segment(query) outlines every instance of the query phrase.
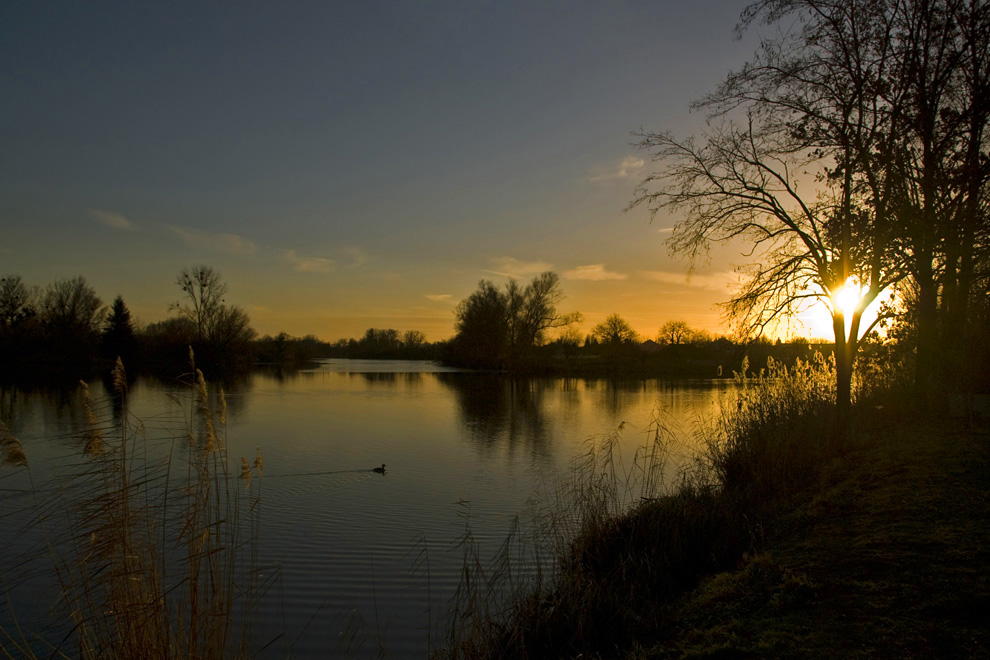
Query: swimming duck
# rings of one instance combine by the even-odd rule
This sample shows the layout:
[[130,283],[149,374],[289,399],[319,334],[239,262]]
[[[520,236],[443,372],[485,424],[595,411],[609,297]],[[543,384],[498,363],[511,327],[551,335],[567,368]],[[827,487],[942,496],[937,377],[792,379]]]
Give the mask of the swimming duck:
[[384,463],[380,466],[382,467],[377,467],[373,468],[373,472],[384,474],[386,471],[386,466]]

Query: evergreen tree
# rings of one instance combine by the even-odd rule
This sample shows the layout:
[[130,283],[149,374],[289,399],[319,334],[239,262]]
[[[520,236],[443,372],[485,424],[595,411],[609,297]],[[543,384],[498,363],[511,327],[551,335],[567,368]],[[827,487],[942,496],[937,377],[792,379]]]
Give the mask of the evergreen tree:
[[114,300],[103,330],[102,338],[104,354],[108,357],[113,358],[119,357],[124,361],[125,365],[129,364],[135,353],[135,335],[130,312],[123,300],[122,296],[118,295]]

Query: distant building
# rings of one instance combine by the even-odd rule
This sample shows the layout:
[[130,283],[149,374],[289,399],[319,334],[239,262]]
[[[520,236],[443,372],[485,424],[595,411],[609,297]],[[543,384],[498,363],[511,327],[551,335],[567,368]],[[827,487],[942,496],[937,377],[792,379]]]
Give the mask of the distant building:
[[651,339],[648,339],[641,344],[641,349],[645,352],[652,353],[660,350],[661,346],[655,341]]

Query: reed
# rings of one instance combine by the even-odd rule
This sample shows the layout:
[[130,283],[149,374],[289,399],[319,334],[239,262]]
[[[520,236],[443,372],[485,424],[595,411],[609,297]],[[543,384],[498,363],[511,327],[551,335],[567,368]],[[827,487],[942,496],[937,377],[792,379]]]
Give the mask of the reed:
[[[164,442],[151,439],[144,424],[130,413],[127,377],[119,358],[113,372],[113,401],[94,401],[85,383],[80,384],[87,426],[79,436],[81,459],[59,485],[63,521],[50,514],[40,515],[40,525],[70,530],[65,537],[52,535],[49,552],[61,592],[55,616],[65,616],[68,631],[63,638],[38,641],[33,635],[7,631],[0,657],[68,657],[88,659],[178,658],[207,660],[250,657],[252,650],[252,617],[257,595],[266,585],[258,580],[256,570],[260,492],[250,490],[251,476],[261,477],[261,452],[244,477],[245,490],[234,486],[237,476],[228,470],[224,397],[221,390],[218,415],[202,373],[193,367],[187,379],[184,428],[173,430]],[[0,427],[4,458],[18,455],[5,427]]]
[[13,467],[27,467],[27,458],[25,454],[21,443],[10,431],[4,423],[0,419],[0,466]]
[[[724,404],[718,416],[700,425],[696,433],[704,449],[696,459],[682,465],[671,465],[674,456],[673,433],[658,410],[644,445],[636,453],[630,465],[623,465],[619,450],[621,426],[609,437],[592,440],[575,463],[569,479],[551,490],[532,527],[534,535],[516,557],[526,556],[531,569],[525,579],[508,565],[506,547],[488,564],[483,563],[467,534],[461,589],[453,604],[446,640],[433,654],[439,658],[546,658],[612,655],[636,638],[655,634],[665,626],[665,606],[698,582],[701,577],[735,566],[744,554],[759,547],[767,518],[791,494],[813,482],[828,452],[832,450],[834,364],[821,357],[789,367],[772,361],[756,377],[747,377],[748,364],[736,375],[739,397]],[[515,528],[507,544],[518,542],[523,535]]]

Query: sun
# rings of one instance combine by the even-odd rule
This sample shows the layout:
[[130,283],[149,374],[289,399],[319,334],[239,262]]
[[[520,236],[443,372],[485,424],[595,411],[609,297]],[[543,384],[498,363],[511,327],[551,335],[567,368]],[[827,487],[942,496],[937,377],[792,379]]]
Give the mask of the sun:
[[852,278],[848,278],[841,288],[831,296],[831,305],[836,309],[842,313],[847,322],[851,319],[867,288],[861,286]]
[[[855,278],[850,278],[831,296],[823,296],[796,316],[808,337],[825,339],[833,336],[833,326],[832,311],[837,310],[841,312],[844,319],[847,336],[851,328],[852,317],[863,296],[869,291],[868,287],[862,286]],[[861,333],[872,324],[883,301],[891,298],[891,291],[883,293],[864,310],[860,326]]]

